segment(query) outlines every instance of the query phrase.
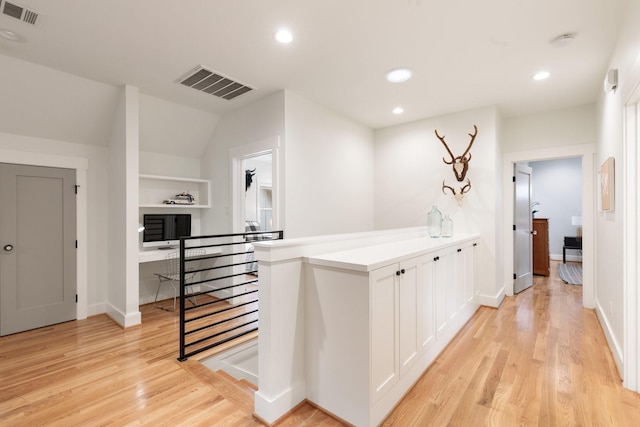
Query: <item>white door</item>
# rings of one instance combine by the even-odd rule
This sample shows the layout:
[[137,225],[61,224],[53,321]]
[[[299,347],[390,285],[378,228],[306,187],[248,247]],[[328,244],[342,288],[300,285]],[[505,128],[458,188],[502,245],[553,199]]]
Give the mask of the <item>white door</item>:
[[514,164],[514,175],[515,179],[514,186],[514,276],[514,293],[518,293],[532,286],[533,281],[532,268],[532,225],[531,202],[531,181],[532,169],[526,165],[520,164]]
[[0,336],[76,319],[76,223],[75,170],[6,164],[0,164]]

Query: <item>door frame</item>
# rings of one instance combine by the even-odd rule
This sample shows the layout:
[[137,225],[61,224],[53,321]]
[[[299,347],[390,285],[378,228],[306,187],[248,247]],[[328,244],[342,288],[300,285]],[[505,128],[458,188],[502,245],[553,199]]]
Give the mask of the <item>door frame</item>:
[[59,156],[49,154],[0,149],[0,158],[3,163],[71,169],[76,170],[76,184],[79,188],[76,200],[76,238],[79,243],[76,253],[76,290],[78,298],[76,306],[76,320],[88,318],[88,298],[87,279],[88,275],[87,238],[87,200],[88,188],[87,183],[88,159],[75,157]]
[[582,144],[558,147],[554,147],[510,153],[504,153],[503,158],[503,214],[505,230],[503,234],[504,255],[505,259],[503,275],[505,292],[507,296],[512,296],[514,292],[513,268],[514,250],[513,240],[511,231],[514,218],[514,197],[512,189],[513,168],[515,163],[556,159],[574,157],[580,157],[582,164],[582,209],[583,231],[583,307],[591,309],[595,308],[595,270],[594,245],[595,229],[596,189],[594,161],[596,150],[596,144]]
[[245,204],[245,173],[243,167],[243,161],[249,158],[271,153],[272,157],[272,209],[273,230],[280,230],[284,229],[283,200],[283,193],[281,190],[282,175],[283,171],[282,153],[279,136],[273,136],[261,140],[229,149],[230,170],[231,218],[231,229],[233,233],[243,233],[245,230],[245,220],[243,207]]

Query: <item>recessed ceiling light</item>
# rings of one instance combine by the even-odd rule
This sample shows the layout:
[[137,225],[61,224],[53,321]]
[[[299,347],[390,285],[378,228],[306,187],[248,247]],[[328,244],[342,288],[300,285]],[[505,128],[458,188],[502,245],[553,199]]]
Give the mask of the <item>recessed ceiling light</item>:
[[396,83],[404,82],[408,80],[412,77],[413,73],[410,69],[406,68],[398,68],[390,71],[386,73],[386,78],[389,82]]
[[405,110],[401,107],[397,107],[392,110],[393,114],[394,114],[398,115],[403,113],[404,111]]
[[292,34],[289,30],[285,29],[281,29],[274,33],[274,38],[279,42],[285,44],[291,43],[293,39],[293,35]]
[[544,80],[550,77],[550,73],[547,71],[541,71],[537,73],[531,77],[535,80]]
[[15,32],[10,30],[4,29],[0,29],[0,37],[4,39],[12,41],[21,42],[25,41],[26,39],[18,33]]

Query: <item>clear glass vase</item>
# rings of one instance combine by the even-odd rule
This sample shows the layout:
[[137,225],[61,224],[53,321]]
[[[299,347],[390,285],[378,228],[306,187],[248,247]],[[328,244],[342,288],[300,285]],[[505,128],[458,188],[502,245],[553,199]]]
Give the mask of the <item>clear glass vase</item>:
[[445,216],[443,220],[442,221],[442,237],[452,237],[453,233],[453,222],[451,218],[450,219],[449,214],[445,214]]
[[436,205],[433,205],[432,210],[428,213],[427,218],[427,223],[428,233],[430,237],[435,238],[439,238],[442,233],[442,214],[438,209]]

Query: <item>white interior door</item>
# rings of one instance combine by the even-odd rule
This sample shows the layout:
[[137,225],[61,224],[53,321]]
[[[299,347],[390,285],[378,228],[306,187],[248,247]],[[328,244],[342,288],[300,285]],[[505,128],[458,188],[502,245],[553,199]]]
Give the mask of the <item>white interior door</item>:
[[0,165],[0,336],[76,319],[76,225],[75,170],[7,164]]
[[532,169],[524,164],[514,164],[514,220],[515,224],[514,233],[514,293],[518,293],[532,286],[533,281],[532,266],[532,253],[533,251],[531,203],[531,179]]

